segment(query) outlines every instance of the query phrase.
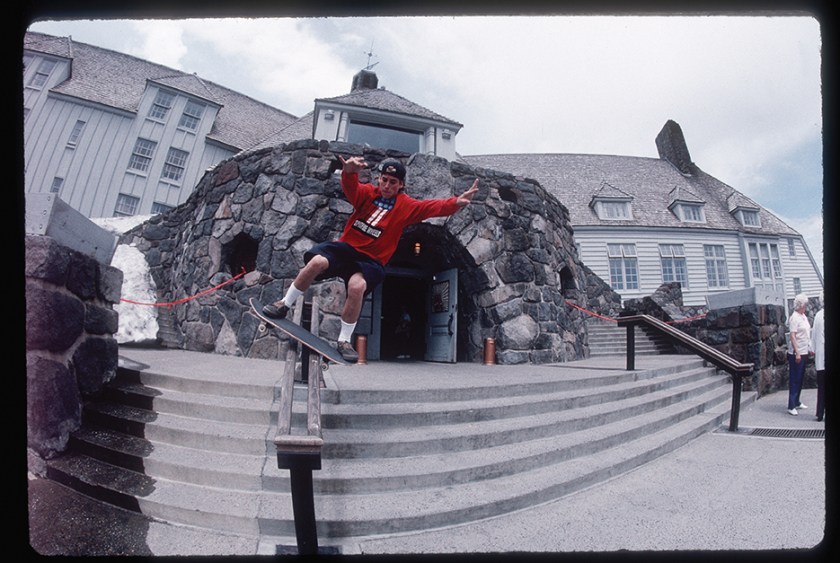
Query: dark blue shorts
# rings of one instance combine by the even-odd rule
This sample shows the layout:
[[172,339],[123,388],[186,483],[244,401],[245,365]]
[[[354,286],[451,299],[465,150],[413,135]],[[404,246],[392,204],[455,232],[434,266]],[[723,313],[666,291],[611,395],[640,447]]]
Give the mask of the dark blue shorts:
[[385,274],[384,266],[372,258],[358,251],[345,242],[333,241],[319,243],[303,255],[306,264],[316,255],[324,256],[329,261],[329,267],[325,272],[318,276],[317,280],[321,280],[338,277],[344,280],[346,287],[351,276],[360,271],[366,282],[366,292],[370,292],[383,281]]

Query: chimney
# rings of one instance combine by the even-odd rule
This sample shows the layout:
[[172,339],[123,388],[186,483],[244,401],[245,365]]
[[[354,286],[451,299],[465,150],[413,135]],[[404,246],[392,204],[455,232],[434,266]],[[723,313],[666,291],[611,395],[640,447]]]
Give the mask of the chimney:
[[660,158],[669,162],[682,173],[689,175],[693,173],[694,165],[691,160],[685,140],[680,126],[672,120],[668,120],[656,138],[655,141]]
[[353,78],[351,92],[364,89],[376,89],[378,86],[378,79],[376,74],[369,70],[360,70]]

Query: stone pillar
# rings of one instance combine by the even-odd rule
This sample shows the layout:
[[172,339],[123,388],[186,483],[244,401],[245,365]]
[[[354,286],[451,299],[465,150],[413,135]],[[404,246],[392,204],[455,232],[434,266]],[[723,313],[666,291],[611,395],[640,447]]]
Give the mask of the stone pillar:
[[70,434],[81,425],[81,404],[85,397],[96,394],[106,382],[115,376],[118,362],[118,345],[114,337],[118,329],[118,316],[113,307],[119,300],[123,277],[121,270],[97,262],[94,258],[60,244],[52,237],[27,235],[25,241],[26,363],[27,389],[27,443],[30,472],[42,473],[44,460],[56,456],[66,449]]
[[738,361],[754,364],[752,377],[744,382],[744,390],[755,390],[761,396],[787,387],[788,369],[786,357],[785,327],[786,319],[783,295],[763,288],[749,288],[706,297],[710,309],[705,319],[704,327],[698,330],[697,337],[702,341],[726,353]]

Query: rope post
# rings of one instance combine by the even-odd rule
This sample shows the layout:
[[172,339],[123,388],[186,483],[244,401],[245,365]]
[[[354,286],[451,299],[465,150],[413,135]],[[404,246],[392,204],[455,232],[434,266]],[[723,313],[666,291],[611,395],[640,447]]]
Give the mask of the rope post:
[[484,365],[496,365],[496,360],[495,356],[496,352],[496,346],[494,338],[489,337],[485,338],[484,345]]
[[363,365],[367,364],[367,335],[357,335],[356,341],[356,345],[358,356],[357,364]]

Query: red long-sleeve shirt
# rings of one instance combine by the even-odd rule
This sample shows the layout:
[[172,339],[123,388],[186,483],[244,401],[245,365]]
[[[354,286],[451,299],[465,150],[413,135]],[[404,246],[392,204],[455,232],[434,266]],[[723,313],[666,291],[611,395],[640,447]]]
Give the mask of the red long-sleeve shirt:
[[406,227],[432,217],[452,216],[459,208],[454,197],[441,199],[417,200],[400,191],[391,201],[382,198],[379,188],[371,184],[360,183],[357,174],[342,174],[341,179],[342,188],[349,202],[353,205],[354,211],[349,219],[339,240],[345,242],[384,265],[388,262],[395,251],[402,233]]

